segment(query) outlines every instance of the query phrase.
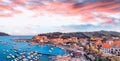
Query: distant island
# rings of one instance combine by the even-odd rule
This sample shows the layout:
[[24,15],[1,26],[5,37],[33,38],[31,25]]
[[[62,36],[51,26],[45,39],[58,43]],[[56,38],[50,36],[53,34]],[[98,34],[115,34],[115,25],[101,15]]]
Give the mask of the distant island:
[[0,36],[9,36],[9,34],[1,32],[0,31]]

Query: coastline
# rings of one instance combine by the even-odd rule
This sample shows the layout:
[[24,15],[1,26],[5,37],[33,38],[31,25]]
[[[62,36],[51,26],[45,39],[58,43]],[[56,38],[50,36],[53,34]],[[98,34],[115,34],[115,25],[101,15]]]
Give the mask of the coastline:
[[[14,39],[14,40],[18,40],[19,43],[19,41],[20,40],[20,42],[29,42],[31,46],[32,45],[48,45],[60,48],[64,50],[64,51],[68,51],[69,53],[70,54],[61,55],[57,55],[53,57],[59,60],[63,60],[58,58],[63,58],[64,61],[64,57],[65,59],[67,55],[69,57],[67,58],[71,58],[67,60],[73,59],[73,61],[76,60],[81,60],[76,58],[80,57],[78,58],[85,57],[83,59],[86,60],[91,60],[89,61],[93,60],[97,59],[95,58],[96,56],[95,57],[96,54],[101,56],[102,57],[110,57],[108,56],[104,56],[107,54],[104,54],[103,56],[102,51],[97,51],[99,50],[98,47],[99,46],[95,46],[89,45],[89,44],[94,42],[97,44],[103,43],[101,42],[102,38],[91,38],[91,41],[93,40],[97,40],[92,42],[91,42],[87,45],[87,44],[84,46],[80,46],[76,44],[79,42],[75,40],[77,39],[74,37],[73,36],[72,41],[69,41],[70,40],[72,39],[69,39],[68,39],[66,43],[66,41],[62,39],[58,38],[54,39],[48,39],[44,36],[35,36],[35,38],[29,39]],[[78,41],[80,41],[82,41],[81,43],[85,43],[83,41],[85,41],[83,40],[89,41],[86,39],[82,39]],[[86,46],[90,47],[89,48],[85,50],[83,50],[87,47]],[[67,44],[67,42],[69,42],[70,42],[70,44]],[[97,52],[95,55],[94,52]],[[73,43],[71,45],[71,42]],[[98,43],[96,43],[97,41]],[[75,57],[74,55],[75,53]],[[99,54],[100,53],[102,54]]]

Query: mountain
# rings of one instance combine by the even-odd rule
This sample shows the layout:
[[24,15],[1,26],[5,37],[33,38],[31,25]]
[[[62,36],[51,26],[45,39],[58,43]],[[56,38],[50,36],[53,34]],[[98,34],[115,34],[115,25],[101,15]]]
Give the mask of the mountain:
[[64,39],[72,37],[82,38],[86,38],[97,37],[103,37],[103,36],[107,38],[116,37],[120,37],[120,32],[110,31],[102,31],[104,30],[100,31],[88,32],[76,32],[66,33],[56,32],[50,33],[40,34],[37,36],[47,36],[49,38],[56,38],[60,37]]
[[1,33],[0,31],[0,36],[8,36],[10,35],[2,32]]

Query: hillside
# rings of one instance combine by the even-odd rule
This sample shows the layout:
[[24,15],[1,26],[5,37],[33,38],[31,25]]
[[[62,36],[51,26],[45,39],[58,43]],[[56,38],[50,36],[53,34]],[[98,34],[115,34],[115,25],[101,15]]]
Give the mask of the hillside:
[[1,33],[0,31],[0,36],[8,36],[10,35],[2,32]]
[[120,32],[110,31],[97,31],[93,32],[76,32],[66,33],[56,32],[43,34],[39,34],[39,36],[47,36],[49,38],[56,38],[60,37],[64,39],[67,38],[74,37],[81,38],[85,38],[98,37],[103,37],[103,36],[107,38],[116,37],[120,37]]

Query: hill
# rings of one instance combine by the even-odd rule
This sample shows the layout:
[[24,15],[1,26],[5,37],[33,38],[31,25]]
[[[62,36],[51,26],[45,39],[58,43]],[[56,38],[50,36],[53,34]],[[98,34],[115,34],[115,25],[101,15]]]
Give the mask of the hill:
[[2,32],[1,33],[0,31],[0,36],[8,36],[10,35]]
[[82,38],[86,38],[97,37],[103,37],[103,36],[107,38],[116,37],[120,37],[120,32],[110,31],[95,31],[93,32],[76,32],[66,33],[56,32],[50,33],[38,34],[40,36],[47,36],[49,38],[56,38],[60,37],[64,39],[72,37]]

